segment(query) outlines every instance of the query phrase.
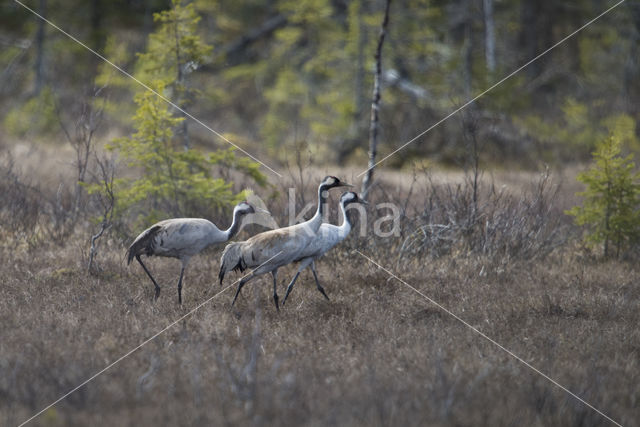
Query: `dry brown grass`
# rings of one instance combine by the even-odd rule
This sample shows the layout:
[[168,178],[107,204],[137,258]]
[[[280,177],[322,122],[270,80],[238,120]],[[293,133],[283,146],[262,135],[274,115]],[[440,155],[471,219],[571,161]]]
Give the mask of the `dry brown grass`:
[[[286,307],[278,314],[272,304],[269,276],[247,285],[234,308],[230,307],[234,286],[32,421],[33,425],[380,425],[486,425],[577,426],[608,425],[605,419],[353,252],[356,247],[388,267],[412,285],[624,425],[637,425],[640,394],[640,284],[638,263],[595,260],[568,243],[543,258],[514,258],[506,263],[459,246],[439,256],[418,255],[399,264],[395,261],[404,236],[386,242],[354,236],[318,263],[320,278],[332,301],[326,302],[316,290],[310,273],[304,272]],[[0,330],[0,425],[17,425],[221,290],[215,282],[220,249],[213,249],[193,260],[186,274],[182,307],[178,306],[175,286],[180,268],[176,260],[150,259],[148,264],[164,289],[157,302],[152,302],[153,286],[138,265],[125,266],[123,243],[112,237],[102,242],[98,260],[102,269],[99,275],[86,274],[86,254],[91,227],[83,224],[60,246],[41,241],[36,245],[1,245]],[[389,182],[374,194],[380,200],[392,193],[400,199],[405,196]],[[290,279],[293,269],[281,269],[280,281]]]

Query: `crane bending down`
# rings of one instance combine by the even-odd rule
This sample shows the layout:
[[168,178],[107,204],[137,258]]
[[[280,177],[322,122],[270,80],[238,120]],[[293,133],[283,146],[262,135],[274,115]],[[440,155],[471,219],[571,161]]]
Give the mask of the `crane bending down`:
[[300,261],[299,267],[295,275],[288,286],[282,305],[284,306],[288,296],[292,290],[295,282],[302,271],[310,265],[311,267],[318,291],[328,300],[329,299],[319,282],[315,266],[315,260],[319,258],[347,237],[351,230],[352,225],[346,211],[346,206],[353,203],[369,204],[364,200],[359,198],[357,194],[353,192],[344,192],[340,200],[340,205],[343,217],[343,223],[339,226],[334,225],[327,223],[323,223],[317,232],[316,237],[299,255],[295,261]]
[[254,268],[253,272],[240,280],[232,305],[234,304],[243,286],[257,276],[271,272],[273,279],[273,298],[277,310],[279,310],[278,297],[276,289],[277,281],[277,273],[279,268],[290,263],[299,258],[300,252],[316,238],[316,234],[322,223],[323,212],[327,197],[326,193],[329,189],[339,187],[351,187],[333,176],[328,176],[323,179],[318,188],[318,205],[315,215],[308,221],[291,226],[265,232],[258,234],[243,242],[236,242],[228,244],[223,251],[219,276],[221,286],[226,273],[232,270],[238,270],[243,271],[248,268]]
[[233,220],[231,226],[226,230],[221,230],[210,221],[200,218],[177,218],[160,221],[142,232],[129,247],[127,253],[128,266],[135,257],[155,286],[155,300],[159,295],[161,289],[141,259],[140,255],[169,257],[178,258],[182,264],[178,285],[178,299],[180,304],[182,303],[181,292],[184,272],[192,256],[197,254],[210,245],[226,242],[239,231],[242,216],[260,211],[267,212],[244,201],[235,206],[233,213]]

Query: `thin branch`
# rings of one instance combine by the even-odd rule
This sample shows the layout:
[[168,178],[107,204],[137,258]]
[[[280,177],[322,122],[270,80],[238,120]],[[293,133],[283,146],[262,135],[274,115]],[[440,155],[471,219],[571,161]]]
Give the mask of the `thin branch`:
[[375,56],[376,64],[376,70],[374,78],[374,85],[371,112],[371,118],[369,144],[369,159],[367,172],[363,180],[362,191],[362,197],[365,201],[369,191],[373,182],[373,175],[376,162],[379,128],[380,87],[382,71],[382,49],[389,21],[389,13],[391,0],[386,1],[384,18],[381,26],[377,48]]

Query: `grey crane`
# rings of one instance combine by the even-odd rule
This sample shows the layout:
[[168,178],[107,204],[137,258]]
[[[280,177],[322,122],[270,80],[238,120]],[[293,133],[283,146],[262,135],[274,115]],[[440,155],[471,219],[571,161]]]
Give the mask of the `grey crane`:
[[296,260],[300,262],[299,268],[288,286],[282,305],[284,305],[298,277],[302,271],[310,265],[314,276],[318,291],[328,300],[329,299],[319,282],[315,266],[315,260],[319,258],[347,237],[351,230],[352,225],[346,211],[346,206],[353,203],[369,204],[364,200],[360,198],[355,192],[346,192],[341,195],[340,204],[343,217],[343,223],[339,226],[334,225],[327,223],[323,223],[316,234],[316,238],[307,246],[301,252]]
[[243,286],[257,276],[271,272],[273,279],[273,297],[277,310],[279,310],[278,297],[276,289],[278,269],[294,261],[308,244],[312,242],[322,222],[324,207],[329,189],[339,187],[352,187],[333,176],[328,176],[323,179],[318,188],[318,205],[315,215],[308,221],[298,224],[274,230],[270,230],[256,235],[245,241],[231,243],[226,246],[221,257],[221,264],[219,276],[221,286],[226,273],[232,270],[243,270],[249,268],[254,268],[253,272],[240,280],[232,305],[234,304]]
[[159,295],[161,289],[141,259],[140,255],[170,257],[179,259],[182,264],[178,285],[178,299],[180,304],[182,303],[181,292],[184,272],[191,258],[212,244],[224,243],[236,234],[240,227],[241,217],[259,211],[267,212],[262,209],[257,208],[244,201],[236,205],[233,212],[233,220],[231,226],[226,230],[221,230],[209,220],[198,218],[178,218],[163,220],[153,225],[141,233],[129,247],[127,253],[127,265],[135,258],[138,261],[155,286],[155,300]]

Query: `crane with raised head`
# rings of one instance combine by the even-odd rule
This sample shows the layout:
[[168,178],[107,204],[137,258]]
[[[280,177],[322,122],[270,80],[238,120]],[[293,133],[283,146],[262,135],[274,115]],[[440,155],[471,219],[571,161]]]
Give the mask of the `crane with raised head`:
[[318,205],[315,215],[309,220],[299,224],[260,233],[243,242],[234,242],[227,245],[222,253],[219,277],[221,286],[226,273],[232,270],[243,271],[248,268],[254,269],[251,273],[240,280],[232,305],[234,304],[243,286],[255,277],[270,272],[273,278],[273,298],[277,310],[279,310],[278,297],[276,288],[277,282],[277,273],[279,268],[290,263],[299,258],[300,253],[315,239],[316,234],[322,223],[324,208],[327,197],[326,192],[332,188],[352,186],[333,176],[328,176],[323,179],[318,188]]
[[210,221],[202,218],[177,218],[164,220],[157,223],[145,230],[136,238],[127,251],[127,265],[135,258],[138,261],[155,286],[155,300],[159,296],[161,288],[156,281],[141,259],[141,255],[152,256],[170,257],[179,259],[182,265],[178,282],[178,298],[180,305],[182,301],[181,292],[184,272],[191,258],[209,246],[226,242],[239,231],[242,217],[257,211],[267,212],[244,201],[236,205],[233,212],[233,218],[231,226],[225,230],[221,230]]
[[346,238],[351,231],[352,225],[345,208],[350,204],[355,203],[369,204],[365,200],[361,199],[355,192],[344,192],[340,199],[340,206],[343,217],[343,223],[339,226],[327,223],[323,223],[316,234],[316,238],[300,253],[298,259],[294,260],[300,262],[299,268],[288,286],[282,305],[284,305],[298,277],[303,270],[309,266],[311,267],[318,291],[328,300],[329,299],[319,282],[315,266],[315,261]]

